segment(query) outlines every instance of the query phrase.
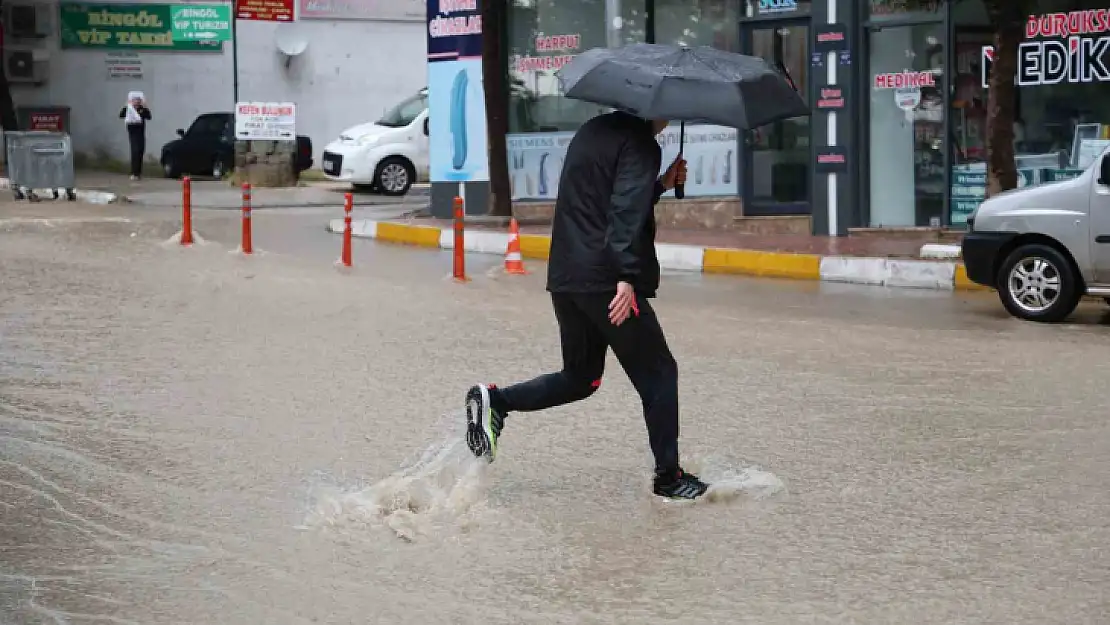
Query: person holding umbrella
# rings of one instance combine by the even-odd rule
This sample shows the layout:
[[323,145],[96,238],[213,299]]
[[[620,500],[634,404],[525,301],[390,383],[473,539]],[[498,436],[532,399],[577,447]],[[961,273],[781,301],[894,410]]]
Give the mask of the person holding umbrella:
[[[764,123],[809,113],[807,107],[780,74],[760,59],[709,49],[637,44],[620,48],[588,50],[558,72],[566,96],[613,107],[618,110],[590,119],[580,128],[568,146],[556,200],[547,281],[559,330],[563,363],[562,370],[504,388],[482,383],[467,390],[467,443],[473,454],[493,462],[506,418],[510,413],[537,411],[585,399],[600,388],[607,350],[611,348],[640,396],[655,464],[653,494],[670,499],[695,499],[706,493],[709,485],[680,467],[678,447],[679,427],[677,365],[649,299],[655,297],[661,276],[655,249],[654,205],[666,190],[684,185],[687,167],[681,153],[660,178],[661,150],[655,138],[672,119],[709,122],[744,128],[754,120]],[[744,91],[759,95],[745,102]]]

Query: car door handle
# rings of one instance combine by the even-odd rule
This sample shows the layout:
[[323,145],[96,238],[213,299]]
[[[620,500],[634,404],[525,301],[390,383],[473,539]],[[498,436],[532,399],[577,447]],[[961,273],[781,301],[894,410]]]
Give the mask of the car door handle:
[[1095,237],[1095,242],[1101,244],[1110,244],[1110,235],[1099,235]]

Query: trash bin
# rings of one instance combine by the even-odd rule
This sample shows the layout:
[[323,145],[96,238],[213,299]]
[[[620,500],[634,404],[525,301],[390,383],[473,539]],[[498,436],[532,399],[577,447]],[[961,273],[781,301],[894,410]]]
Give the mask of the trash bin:
[[58,200],[61,188],[66,191],[67,199],[71,201],[76,200],[74,163],[70,136],[66,133],[38,131],[13,131],[5,133],[8,178],[16,200],[27,198],[32,201],[39,199],[34,190],[52,189],[54,198]]

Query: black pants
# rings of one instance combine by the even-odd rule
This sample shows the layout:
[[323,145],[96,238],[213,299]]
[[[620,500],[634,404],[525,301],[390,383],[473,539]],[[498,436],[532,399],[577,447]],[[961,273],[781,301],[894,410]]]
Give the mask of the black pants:
[[145,152],[145,130],[139,123],[128,127],[128,135],[130,146],[130,174],[137,177],[142,174],[142,168]]
[[506,411],[536,411],[566,404],[587,398],[599,388],[604,371],[607,349],[611,348],[640,396],[657,472],[666,473],[679,468],[678,447],[679,426],[677,380],[677,365],[670,351],[655,312],[646,299],[637,297],[638,313],[619,326],[612,325],[608,318],[608,306],[616,292],[608,294],[552,293],[552,302],[559,327],[563,361],[563,370],[501,389],[499,397]]

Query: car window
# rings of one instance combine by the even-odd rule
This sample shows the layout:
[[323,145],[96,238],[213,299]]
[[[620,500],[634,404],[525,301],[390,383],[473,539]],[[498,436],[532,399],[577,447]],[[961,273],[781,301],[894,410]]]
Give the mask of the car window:
[[403,101],[385,113],[381,119],[376,122],[377,125],[397,128],[406,126],[412,123],[427,107],[427,97],[423,94],[419,94]]
[[202,115],[196,119],[190,127],[187,134],[191,136],[204,136],[219,135],[223,134],[226,121],[223,116],[215,115]]

